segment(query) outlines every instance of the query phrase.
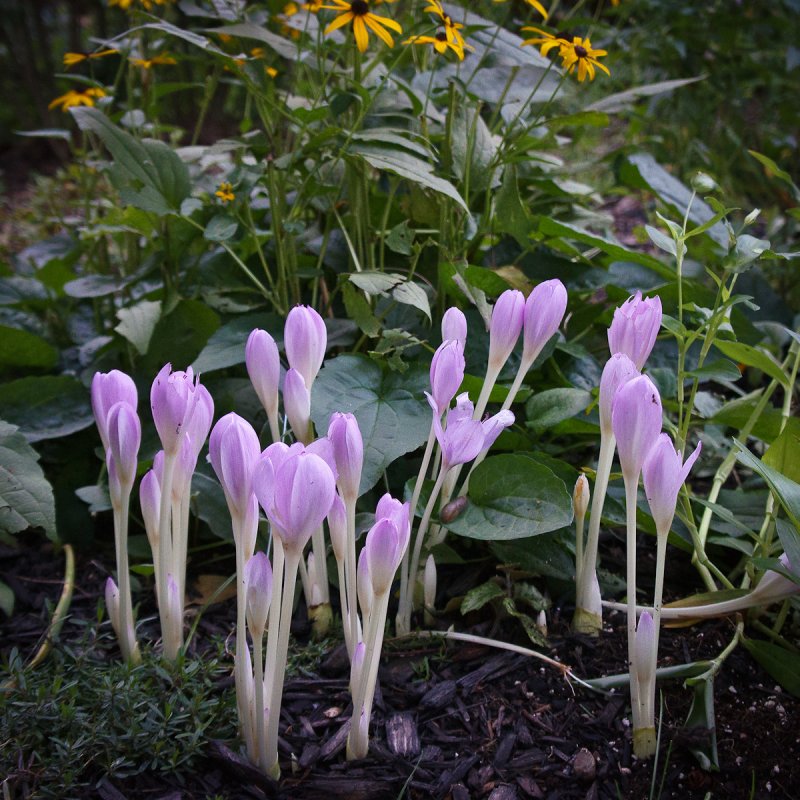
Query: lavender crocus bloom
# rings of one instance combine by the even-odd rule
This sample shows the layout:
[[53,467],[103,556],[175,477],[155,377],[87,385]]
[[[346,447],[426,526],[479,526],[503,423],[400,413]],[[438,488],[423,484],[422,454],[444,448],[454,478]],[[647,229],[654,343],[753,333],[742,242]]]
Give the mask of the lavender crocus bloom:
[[311,307],[297,305],[289,312],[284,329],[284,345],[289,366],[301,374],[309,391],[323,362],[327,343],[327,333],[322,317]]
[[336,466],[338,487],[343,498],[349,502],[355,502],[358,496],[364,457],[364,451],[362,435],[357,420],[353,414],[336,412],[331,416],[328,429],[327,438],[332,447]]
[[104,449],[108,449],[107,418],[110,410],[117,402],[127,402],[136,412],[138,405],[138,393],[132,378],[125,373],[118,370],[112,370],[107,373],[96,372],[93,377],[91,387],[91,402],[94,415]]
[[655,665],[657,654],[656,650],[657,642],[657,633],[653,618],[649,611],[643,611],[639,618],[638,625],[636,629],[634,648],[635,658],[635,667],[642,697],[643,704],[648,702],[649,695],[654,687],[655,679]]
[[446,411],[464,379],[465,364],[463,344],[457,340],[445,340],[435,352],[431,363],[430,372],[431,394],[436,404],[440,416]]
[[286,374],[284,382],[283,392],[284,408],[290,425],[297,439],[307,445],[312,435],[310,431],[311,422],[310,413],[310,394],[308,384],[301,373],[295,369],[289,369]]
[[617,441],[617,448],[623,475],[628,479],[637,481],[646,457],[661,431],[662,421],[662,407],[659,392],[648,376],[639,376],[626,383],[617,390],[612,406],[612,429]]
[[395,524],[401,533],[408,530],[410,534],[410,506],[409,502],[402,502],[394,498],[387,492],[380,498],[376,507],[375,518],[376,522],[384,518],[391,519]]
[[199,397],[196,391],[196,382],[191,366],[184,372],[178,371],[172,372],[171,364],[166,364],[158,373],[151,387],[150,399],[152,413],[156,428],[166,454],[173,456],[177,454],[182,436],[193,413]]
[[159,481],[155,471],[151,469],[142,478],[139,488],[139,497],[146,533],[154,555],[154,562],[157,561],[159,538],[160,500],[161,493]]
[[530,293],[525,303],[523,317],[523,362],[532,364],[544,346],[557,331],[565,314],[568,298],[566,289],[560,280],[552,279],[538,284]]
[[455,340],[460,342],[464,347],[467,336],[467,323],[466,318],[462,311],[456,307],[449,307],[443,316],[441,326],[442,338],[443,342],[449,340]]
[[701,452],[702,444],[700,442],[684,463],[668,434],[661,433],[649,451],[643,465],[642,470],[645,493],[659,534],[666,535],[670,530],[675,512],[678,494],[691,469]]
[[195,464],[209,435],[211,429],[214,413],[214,404],[212,396],[205,386],[198,383],[195,390],[196,402],[194,410],[186,425],[186,435],[191,441],[191,451],[194,455]]
[[312,453],[302,452],[288,457],[276,468],[270,460],[263,457],[255,469],[253,477],[253,487],[258,500],[268,517],[276,534],[281,536],[285,550],[300,553],[314,531],[318,529],[329,512],[335,498],[335,478],[330,468],[323,459]]
[[490,325],[490,343],[488,360],[490,369],[499,371],[508,359],[516,344],[523,326],[525,299],[522,293],[517,290],[505,290],[497,300],[493,308]]
[[489,448],[503,429],[511,425],[515,418],[511,411],[505,410],[484,421],[472,419],[474,409],[467,393],[463,393],[456,398],[456,407],[449,411],[446,420],[447,424],[444,430],[438,416],[435,401],[426,393],[429,404],[434,412],[434,430],[442,452],[442,468],[444,472],[456,465],[467,463]]
[[409,530],[401,531],[391,518],[382,518],[368,532],[364,548],[366,552],[366,564],[368,569],[373,592],[376,596],[385,594],[389,589],[408,545],[409,537]]
[[604,367],[601,377],[599,392],[599,414],[601,431],[607,435],[613,434],[612,425],[612,404],[618,389],[630,380],[641,374],[629,357],[623,353],[616,353],[609,358]]
[[357,571],[357,588],[358,602],[365,620],[368,616],[372,607],[373,595],[372,583],[370,578],[369,567],[366,548],[362,548],[358,558]]
[[347,520],[346,509],[343,501],[339,494],[336,494],[330,510],[327,516],[328,526],[331,542],[335,557],[341,563],[345,557],[347,541]]
[[612,323],[608,331],[608,341],[611,354],[624,353],[632,360],[638,369],[642,368],[652,350],[661,325],[662,315],[661,299],[657,296],[642,300],[642,292],[638,291],[615,310]]
[[259,329],[254,329],[250,334],[247,341],[245,351],[245,359],[248,375],[262,405],[268,414],[277,413],[280,377],[280,360],[277,346],[272,336],[266,331]]
[[229,413],[220,419],[213,428],[209,442],[209,459],[222,486],[230,509],[240,520],[244,518],[248,511],[253,490],[253,472],[261,456],[259,440],[251,425],[241,417],[234,413]]
[[258,551],[248,560],[245,570],[247,617],[248,625],[254,638],[262,636],[265,628],[272,596],[272,590],[273,578],[271,565],[266,553]]
[[134,482],[138,461],[138,453],[141,441],[141,426],[139,418],[134,407],[127,402],[122,401],[114,404],[109,411],[106,420],[107,424],[108,452],[114,462],[116,477],[124,491],[130,493]]

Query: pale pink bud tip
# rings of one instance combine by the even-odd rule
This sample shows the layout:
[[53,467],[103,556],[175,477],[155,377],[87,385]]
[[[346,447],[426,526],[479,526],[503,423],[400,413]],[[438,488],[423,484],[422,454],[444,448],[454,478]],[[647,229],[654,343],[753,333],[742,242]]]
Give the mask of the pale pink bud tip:
[[492,312],[490,329],[489,365],[499,370],[509,357],[515,346],[523,326],[525,299],[521,292],[517,290],[507,290],[500,295],[496,302]]
[[627,299],[614,313],[613,320],[608,332],[609,347],[611,354],[624,353],[629,356],[639,370],[641,369],[652,350],[661,325],[662,315],[661,299],[657,296],[652,298],[642,299],[641,291],[637,291],[634,296]]
[[259,329],[254,329],[249,335],[245,350],[245,359],[248,375],[263,407],[269,413],[277,411],[280,379],[280,359],[277,346],[272,336],[266,331]]
[[612,433],[612,404],[617,391],[621,386],[640,374],[632,360],[623,353],[616,353],[609,358],[604,367],[601,378],[599,390],[599,411],[601,431],[608,436]]
[[539,354],[544,346],[557,331],[563,319],[566,309],[568,298],[566,289],[561,281],[557,279],[552,279],[537,285],[532,291],[526,300],[524,309],[523,360],[532,363]]
[[135,411],[138,406],[138,395],[136,387],[131,377],[118,370],[113,370],[108,373],[97,372],[93,377],[91,387],[91,402],[94,415],[104,449],[108,449],[107,418],[110,410],[117,402],[124,402],[130,405]]
[[177,454],[180,443],[189,421],[194,412],[199,396],[196,392],[196,382],[191,366],[184,372],[172,372],[171,364],[166,364],[160,371],[152,384],[150,396],[152,415],[165,452],[172,455]]
[[612,429],[617,441],[617,446],[621,468],[626,479],[637,480],[649,451],[661,431],[662,419],[662,409],[660,396],[656,387],[647,376],[639,376],[631,380],[618,389],[612,404]]
[[242,518],[247,514],[253,489],[252,478],[255,467],[260,458],[260,445],[257,434],[246,420],[234,413],[229,413],[220,419],[213,428],[209,442],[209,459],[223,488],[232,514]]
[[436,403],[439,415],[446,411],[464,379],[465,363],[463,344],[457,340],[447,340],[442,343],[435,353],[432,360],[430,370],[431,394]]
[[336,412],[331,416],[327,436],[332,448],[336,469],[338,486],[343,497],[354,502],[358,496],[364,457],[364,449],[362,437],[358,422],[353,414]]
[[271,601],[273,578],[271,565],[268,557],[264,552],[258,551],[249,559],[245,568],[246,597],[248,621],[252,633],[256,636],[262,635],[266,625],[268,613]]
[[284,345],[289,366],[299,372],[303,377],[306,387],[310,389],[323,362],[327,343],[327,333],[322,317],[311,307],[298,305],[291,309],[287,317],[284,333]]
[[461,342],[462,346],[465,345],[468,328],[466,318],[462,311],[455,307],[449,307],[443,316],[441,329],[443,342],[449,340],[455,340]]

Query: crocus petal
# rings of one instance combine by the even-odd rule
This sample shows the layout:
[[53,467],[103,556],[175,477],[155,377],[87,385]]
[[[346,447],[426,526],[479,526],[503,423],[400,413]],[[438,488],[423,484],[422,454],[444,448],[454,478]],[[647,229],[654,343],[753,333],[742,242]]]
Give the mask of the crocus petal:
[[623,353],[616,353],[608,359],[602,373],[599,390],[599,411],[601,431],[606,435],[612,435],[612,425],[611,416],[613,400],[619,387],[641,374],[632,360]]
[[453,340],[461,342],[462,346],[465,345],[468,330],[466,317],[461,310],[455,307],[450,307],[443,315],[441,327],[442,341]]
[[266,626],[268,613],[271,601],[273,578],[271,565],[266,553],[258,551],[247,562],[245,569],[247,615],[248,624],[254,637],[262,636]]
[[349,501],[354,502],[358,496],[364,457],[363,439],[357,420],[353,414],[336,412],[331,416],[327,436],[332,446],[338,475],[337,480],[339,490],[344,498]]
[[253,475],[257,464],[261,457],[258,437],[250,424],[240,416],[232,412],[221,418],[212,430],[209,443],[209,458],[223,488],[232,515],[243,518],[247,511],[253,489]]
[[557,331],[565,314],[568,298],[566,289],[560,280],[552,279],[538,284],[530,293],[525,303],[523,318],[524,322],[523,339],[523,362],[532,364],[544,346]]
[[497,300],[493,308],[490,325],[489,365],[493,368],[499,370],[507,360],[515,346],[523,325],[525,298],[519,290],[505,290]]
[[309,392],[323,361],[327,344],[327,334],[324,322],[318,312],[308,306],[295,306],[287,316],[284,332],[284,345],[289,366],[301,374]]
[[283,390],[283,398],[286,415],[293,432],[297,439],[307,444],[311,437],[310,428],[310,392],[302,375],[297,369],[289,369],[286,374]]
[[130,492],[135,478],[138,461],[138,453],[141,441],[141,425],[135,409],[128,402],[122,401],[113,405],[108,413],[107,421],[108,448],[114,460],[117,476],[123,488]]
[[515,416],[510,410],[504,410],[485,420],[481,423],[484,437],[484,441],[481,450],[484,451],[488,450],[498,437],[502,431],[514,424]]
[[268,415],[277,413],[279,394],[280,372],[280,359],[277,346],[272,336],[267,331],[256,329],[249,334],[245,350],[245,361],[248,375],[261,403]]
[[661,325],[662,316],[661,299],[657,296],[652,298],[642,299],[641,291],[638,291],[615,310],[613,320],[608,332],[609,349],[612,355],[621,352],[629,356],[639,370],[641,369],[652,350]]
[[645,458],[661,431],[662,419],[662,409],[660,396],[656,387],[647,376],[639,376],[629,381],[618,389],[612,404],[612,429],[617,441],[617,448],[623,474],[630,480],[638,480]]
[[184,372],[171,372],[171,364],[166,364],[159,372],[152,384],[150,396],[152,415],[165,452],[172,455],[177,453],[181,437],[194,411],[198,396],[195,391],[194,375],[190,367]]
[[95,419],[104,449],[108,449],[107,422],[108,412],[117,402],[127,402],[135,411],[138,406],[138,395],[135,384],[130,376],[118,370],[112,370],[108,373],[97,372],[93,377],[91,387],[91,403]]
[[401,535],[392,519],[385,518],[378,521],[368,532],[365,545],[366,557],[372,588],[375,595],[382,595],[388,591],[394,578],[395,573],[402,559],[403,552]]
[[346,508],[340,496],[336,494],[332,505],[327,517],[329,531],[331,542],[335,557],[338,562],[343,562],[346,553],[347,535],[347,525]]
[[440,416],[446,411],[464,379],[465,363],[462,343],[457,340],[446,340],[435,352],[431,363],[430,372],[431,393],[436,403],[436,410]]

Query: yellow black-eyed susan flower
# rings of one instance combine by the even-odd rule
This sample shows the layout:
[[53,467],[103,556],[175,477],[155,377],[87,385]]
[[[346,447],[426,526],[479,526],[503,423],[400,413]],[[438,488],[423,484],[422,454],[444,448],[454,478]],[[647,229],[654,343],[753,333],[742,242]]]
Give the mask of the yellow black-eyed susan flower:
[[[147,11],[151,11],[154,6],[159,6],[166,5],[173,0],[138,0],[139,4]],[[135,0],[109,0],[109,6],[112,7],[116,6],[125,11],[135,4]]]
[[[545,20],[549,17],[549,12],[545,8],[542,3],[537,0],[525,0],[526,3],[531,6],[541,14]],[[492,0],[496,3],[504,2],[507,0]]]
[[357,47],[361,53],[366,51],[368,44],[368,29],[372,30],[382,41],[390,47],[394,47],[394,41],[387,28],[399,34],[402,34],[402,27],[394,20],[387,17],[376,15],[371,12],[367,0],[331,0],[335,5],[322,5],[322,7],[336,10],[341,13],[326,27],[324,33],[327,34],[352,22],[353,31]]
[[149,59],[134,58],[130,58],[130,63],[134,66],[140,67],[146,70],[158,65],[174,65],[178,62],[173,57],[167,54],[161,54]]
[[466,43],[460,31],[463,27],[462,23],[454,22],[450,16],[446,14],[439,0],[430,0],[429,4],[423,11],[435,14],[443,23],[447,40],[460,49],[455,51],[460,53],[459,58],[463,61],[464,49],[475,49]]
[[115,49],[107,49],[100,51],[91,53],[69,52],[65,53],[63,57],[63,66],[68,69],[73,66],[84,61],[85,60],[102,58],[119,52]]
[[449,40],[447,34],[444,30],[440,30],[434,36],[418,35],[412,36],[405,40],[402,44],[429,44],[440,54],[444,54],[449,49],[456,53],[460,61],[464,59],[464,50],[455,42]]
[[232,186],[230,182],[222,182],[219,187],[215,192],[215,196],[224,204],[231,202],[235,199],[235,195],[232,189]]
[[523,41],[521,46],[540,46],[541,55],[546,56],[549,51],[556,47],[563,48],[569,44],[569,38],[564,36],[557,36],[535,27],[527,26],[522,28],[523,31],[530,31],[538,34],[538,36]]
[[99,88],[93,87],[80,92],[76,90],[71,90],[51,101],[47,108],[51,110],[60,106],[63,112],[67,112],[69,108],[80,106],[94,106],[96,99],[106,96],[106,92]]
[[588,75],[590,80],[594,80],[596,66],[610,76],[610,72],[606,66],[599,62],[599,58],[607,55],[607,51],[592,48],[589,37],[582,38],[575,35],[571,43],[565,44],[561,49],[559,53],[562,59],[563,66],[571,75],[577,69],[577,75],[579,82],[583,82]]

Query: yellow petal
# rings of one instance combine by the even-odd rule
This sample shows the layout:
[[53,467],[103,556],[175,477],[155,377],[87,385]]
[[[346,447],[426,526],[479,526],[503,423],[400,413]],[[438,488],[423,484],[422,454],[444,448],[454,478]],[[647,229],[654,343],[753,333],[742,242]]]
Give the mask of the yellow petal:
[[335,30],[342,27],[348,23],[353,19],[354,15],[349,11],[337,17],[325,28],[324,33],[326,35]]
[[374,16],[370,14],[365,16],[364,19],[365,24],[386,44],[390,47],[394,47],[394,41],[390,34],[375,20]]
[[[546,20],[549,15],[547,11],[541,3],[537,0],[526,0],[526,2],[538,11]],[[497,0],[494,1],[497,2]]]
[[368,34],[366,26],[364,22],[364,17],[360,16],[355,16],[353,22],[353,30],[357,46],[360,52],[364,53],[368,46]]
[[391,18],[377,15],[370,13],[369,17],[399,34],[403,33],[401,25]]

